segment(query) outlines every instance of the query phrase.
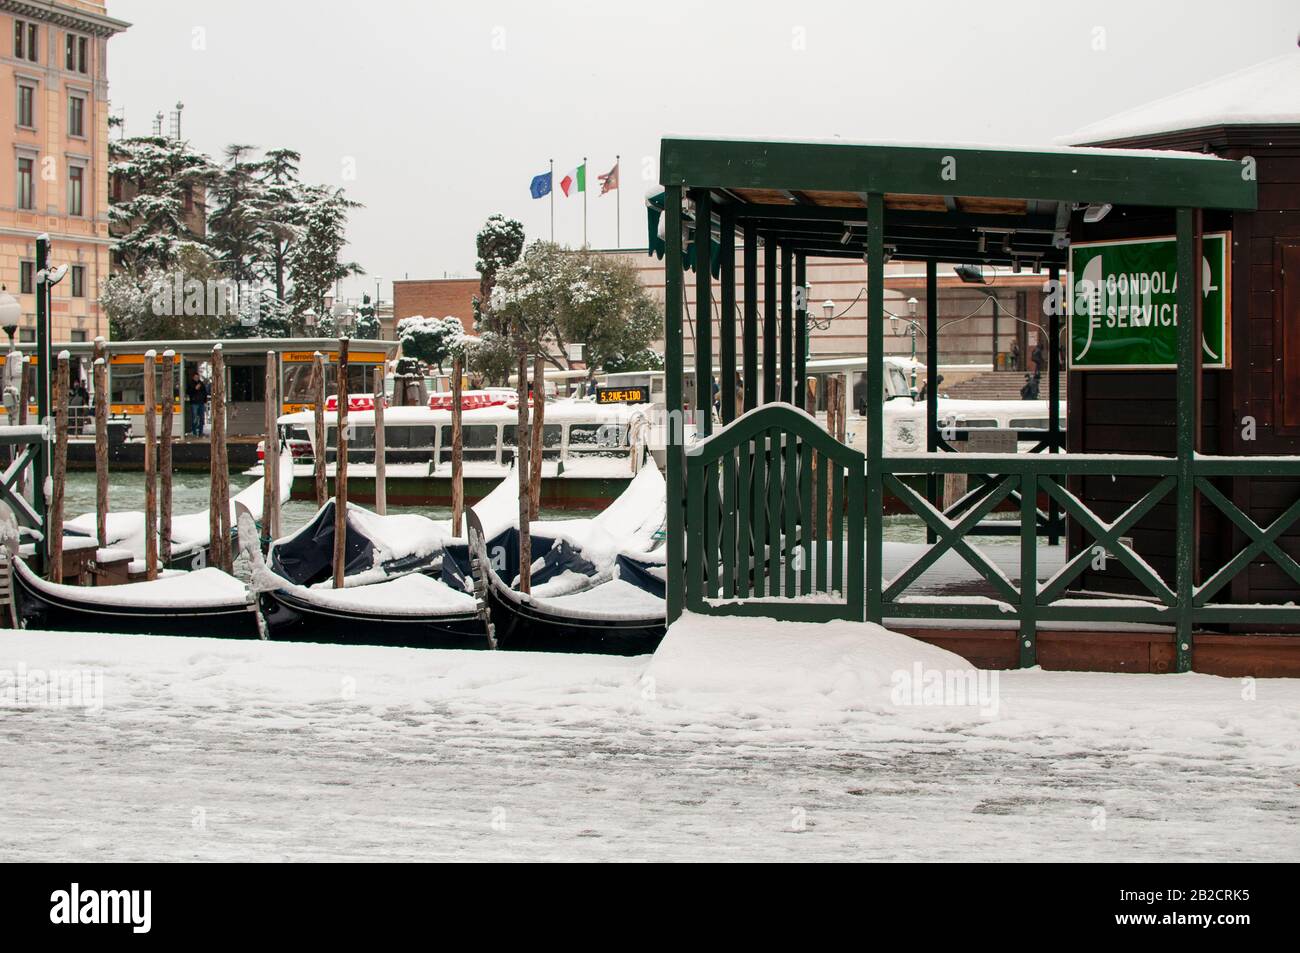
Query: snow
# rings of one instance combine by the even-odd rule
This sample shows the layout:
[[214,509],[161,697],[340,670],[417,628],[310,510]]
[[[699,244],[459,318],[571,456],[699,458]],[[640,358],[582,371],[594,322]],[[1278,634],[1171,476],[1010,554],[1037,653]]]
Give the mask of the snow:
[[1300,52],[1293,51],[1087,125],[1061,139],[1061,143],[1090,143],[1111,141],[1166,132],[1223,125],[1300,123]]
[[[888,689],[917,671],[970,673],[950,653],[870,627],[840,623],[817,626],[688,616],[672,629],[657,657],[619,658],[0,631],[0,762],[7,766],[0,808],[0,860],[19,861],[421,860],[798,861],[824,860],[1293,861],[1300,838],[1300,819],[1294,810],[1300,680],[1247,681],[1202,675],[1119,675],[1016,671],[984,674],[997,705],[908,704]],[[57,707],[14,700],[13,676],[23,670],[102,674],[101,707]]]
[[664,526],[666,518],[666,485],[662,474],[651,459],[638,473],[620,495],[592,519],[531,522],[530,529],[536,535],[566,539],[581,550],[583,557],[595,565],[599,574],[607,574],[612,571],[616,558],[620,552],[649,550],[655,545],[655,536]]
[[455,590],[440,581],[415,572],[389,581],[367,585],[353,586],[340,590],[328,588],[329,583],[309,589],[288,584],[280,579],[278,587],[322,607],[384,614],[390,616],[427,616],[443,613],[451,614],[475,611],[476,602],[473,596]]
[[614,621],[653,618],[663,619],[665,615],[665,601],[621,579],[614,579],[592,587],[562,595],[548,596],[554,581],[535,588],[531,597],[521,597],[547,610],[562,613],[573,618]]
[[162,574],[157,580],[108,586],[89,587],[52,583],[39,578],[23,562],[15,562],[16,571],[23,572],[28,583],[42,592],[81,602],[118,606],[205,608],[244,604],[247,600],[247,591],[243,582],[214,567],[208,567],[190,572]]

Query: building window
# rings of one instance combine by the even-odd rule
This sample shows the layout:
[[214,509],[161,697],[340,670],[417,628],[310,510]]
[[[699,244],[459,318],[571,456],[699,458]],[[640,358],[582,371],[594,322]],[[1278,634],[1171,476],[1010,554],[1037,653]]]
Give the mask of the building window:
[[65,36],[65,68],[69,71],[78,72],[84,74],[88,72],[88,39],[68,32]]
[[71,331],[70,341],[74,343],[80,343],[85,342],[89,339],[87,336],[88,332],[84,330],[74,330]]
[[85,297],[85,265],[73,265],[70,270],[71,276],[71,296],[75,298],[81,298]]
[[84,138],[85,134],[85,98],[81,95],[70,95],[68,103],[68,135]]
[[194,208],[194,198],[192,186],[187,185],[184,189],[183,196],[183,206],[186,213],[192,212]]
[[14,50],[14,56],[18,59],[25,59],[31,62],[39,62],[38,39],[38,28],[36,24],[15,19]]
[[29,210],[34,210],[35,206],[34,183],[34,159],[20,156],[17,161],[17,204],[20,209]]
[[19,343],[36,343],[36,332],[35,328],[28,328],[24,327],[19,329]]
[[18,126],[31,129],[35,127],[35,87],[26,83],[19,83],[17,87],[17,104],[16,113]]
[[34,277],[35,273],[34,262],[30,260],[25,260],[20,262],[20,294],[30,294],[34,293]]
[[71,165],[68,170],[68,214],[72,216],[82,216],[84,212],[84,168],[79,166]]

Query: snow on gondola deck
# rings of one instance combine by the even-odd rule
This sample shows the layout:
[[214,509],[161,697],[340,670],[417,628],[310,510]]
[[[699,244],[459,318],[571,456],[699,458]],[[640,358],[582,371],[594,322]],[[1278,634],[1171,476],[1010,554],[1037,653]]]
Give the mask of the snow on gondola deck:
[[1201,675],[1151,676],[1018,671],[1000,674],[1000,706],[992,716],[972,706],[899,706],[888,697],[894,672],[954,665],[947,652],[859,626],[687,618],[671,632],[658,659],[415,650],[0,631],[0,670],[99,672],[102,676],[102,710],[12,704],[12,682],[5,682],[0,761],[8,766],[0,809],[0,858],[94,860],[864,860],[879,859],[1024,860],[1287,860],[1300,840],[1294,802],[1300,681],[1260,680],[1248,694],[1240,681]]

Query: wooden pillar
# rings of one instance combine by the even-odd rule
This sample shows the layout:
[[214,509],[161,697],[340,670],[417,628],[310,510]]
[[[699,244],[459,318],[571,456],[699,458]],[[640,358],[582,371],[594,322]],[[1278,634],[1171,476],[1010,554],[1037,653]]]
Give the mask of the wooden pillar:
[[736,392],[737,364],[736,359],[736,318],[735,231],[734,220],[730,211],[724,206],[720,212],[720,298],[719,331],[720,353],[720,399],[721,421],[724,426],[735,418],[737,405]]
[[374,389],[374,476],[375,512],[385,516],[387,511],[386,492],[386,454],[384,377],[381,364],[379,376]]
[[781,370],[780,398],[783,403],[794,403],[793,307],[793,251],[789,248],[784,246],[781,250],[781,302],[780,335]]
[[743,258],[744,304],[742,336],[743,340],[743,410],[748,411],[757,406],[758,394],[758,311],[757,288],[757,232],[754,224],[748,220],[743,227]]
[[273,513],[276,507],[276,491],[278,487],[274,460],[278,455],[276,451],[276,440],[278,401],[276,397],[276,356],[274,350],[267,350],[266,357],[264,391],[263,491],[260,547],[265,554],[274,536]]
[[99,547],[107,547],[106,521],[109,509],[108,410],[108,392],[106,342],[102,336],[95,339],[92,372],[94,392],[96,491],[96,532]]
[[868,193],[867,280],[868,297],[867,320],[867,382],[866,397],[867,419],[867,478],[865,556],[866,620],[880,624],[883,620],[882,591],[883,476],[881,472],[883,434],[884,284],[884,206],[881,192]]
[[[794,377],[793,392],[796,405],[803,409],[808,409],[806,381],[807,375],[807,349],[809,343],[807,325],[808,310],[806,266],[806,256],[802,253],[795,255],[795,289],[794,300],[796,308],[794,333],[795,337],[794,354]],[[816,411],[815,404],[811,411]]]
[[712,341],[711,243],[712,202],[709,190],[692,190],[695,206],[695,325],[696,434],[702,437],[711,435],[713,398]]
[[324,355],[319,351],[313,354],[312,395],[314,414],[314,441],[315,451],[313,455],[314,486],[317,509],[324,506],[328,498],[326,432],[325,419],[326,387],[326,376]]
[[152,348],[143,355],[143,390],[145,429],[144,465],[145,497],[145,546],[146,580],[157,579],[158,559],[157,467],[157,420],[156,353]]
[[213,347],[211,363],[212,373],[210,397],[211,412],[210,439],[210,499],[209,518],[211,558],[214,565],[227,571],[231,561],[228,468],[225,434],[226,425],[225,404],[224,356],[221,343]]
[[348,357],[349,339],[345,337],[338,340],[338,363],[336,436],[335,517],[333,564],[333,586],[337,589],[344,588],[345,579],[347,511],[348,505],[348,397]]
[[451,531],[453,536],[457,537],[461,536],[464,504],[463,468],[462,395],[463,361],[462,356],[456,356],[453,361],[452,399],[451,416],[452,445],[451,454],[452,480],[452,500]]
[[777,256],[778,248],[774,240],[767,237],[764,246],[764,316],[763,339],[763,376],[762,403],[776,402],[778,391],[778,298],[777,285],[778,269]]
[[685,594],[684,457],[684,420],[682,411],[683,337],[682,198],[682,185],[668,183],[665,187],[665,404],[667,415],[666,453],[667,532],[666,545],[666,615],[670,624],[681,616]]
[[540,494],[542,475],[544,426],[545,412],[545,386],[544,382],[545,360],[539,343],[538,350],[533,359],[533,384],[532,421],[530,431],[530,479],[529,484],[530,518],[536,520],[540,515]]
[[69,387],[69,353],[65,350],[58,355],[54,402],[54,419],[55,435],[51,467],[51,494],[48,521],[50,564],[48,574],[50,580],[57,583],[63,582],[63,532],[68,433]]
[[531,500],[530,485],[531,480],[530,453],[531,442],[529,428],[528,383],[528,357],[523,340],[523,332],[519,331],[517,366],[516,470],[518,495],[519,547],[519,561],[520,567],[519,592],[530,593],[531,542],[530,535]]
[[175,351],[168,349],[163,352],[163,371],[161,401],[161,425],[159,463],[161,491],[159,504],[160,512],[159,540],[160,544],[160,559],[165,567],[170,561],[172,552],[173,466],[173,451],[174,403],[176,398],[175,361]]
[[1177,609],[1175,639],[1175,667],[1178,672],[1191,671],[1193,656],[1193,604],[1197,563],[1197,512],[1194,463],[1200,432],[1199,382],[1201,374],[1201,217],[1199,209],[1179,208],[1176,214],[1177,270],[1178,363],[1176,372],[1177,422],[1176,432],[1178,493],[1175,550]]

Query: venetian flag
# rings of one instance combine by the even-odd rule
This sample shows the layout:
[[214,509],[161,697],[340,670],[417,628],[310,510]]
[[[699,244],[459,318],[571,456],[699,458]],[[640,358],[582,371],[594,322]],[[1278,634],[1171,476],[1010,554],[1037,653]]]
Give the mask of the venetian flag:
[[559,184],[565,196],[569,197],[576,193],[586,191],[585,176],[585,162],[564,175]]
[[600,194],[603,195],[611,191],[619,188],[619,165],[617,161],[608,173],[597,176],[601,184]]

